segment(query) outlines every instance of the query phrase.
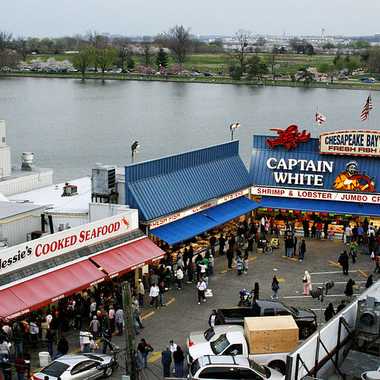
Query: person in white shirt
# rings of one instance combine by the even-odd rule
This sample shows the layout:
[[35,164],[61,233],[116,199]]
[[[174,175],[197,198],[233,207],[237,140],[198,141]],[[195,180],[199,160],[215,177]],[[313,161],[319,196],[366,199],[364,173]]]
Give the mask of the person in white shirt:
[[118,332],[119,337],[120,336],[123,334],[124,318],[124,313],[122,308],[120,307],[118,307],[115,313],[115,321]]
[[110,321],[110,327],[111,333],[114,333],[115,329],[115,310],[113,306],[114,305],[110,305],[108,313],[109,323]]
[[207,288],[207,285],[205,281],[202,276],[202,278],[198,281],[197,285],[198,295],[198,303],[199,305],[202,301],[203,299],[203,302],[206,302],[205,292]]
[[151,297],[151,301],[150,302],[151,306],[155,306],[157,308],[159,307],[158,300],[159,295],[160,291],[158,286],[156,285],[158,284],[153,284],[150,289],[150,291],[149,296]]
[[183,271],[181,267],[178,267],[177,271],[176,272],[176,276],[177,286],[178,290],[182,290],[182,283],[184,275]]

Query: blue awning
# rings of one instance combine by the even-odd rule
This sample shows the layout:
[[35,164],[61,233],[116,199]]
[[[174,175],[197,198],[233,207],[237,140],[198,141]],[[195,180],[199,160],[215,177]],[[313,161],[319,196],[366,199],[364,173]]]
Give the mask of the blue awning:
[[380,216],[380,205],[376,204],[367,204],[351,202],[318,200],[312,200],[292,198],[270,197],[263,197],[261,201],[256,203],[258,208],[269,208],[291,210],[299,210],[309,212],[322,212],[343,215],[379,216]]
[[176,221],[151,230],[150,233],[171,245],[191,239],[191,238],[225,223],[233,219],[251,211],[258,207],[260,207],[258,203],[251,200],[245,197],[241,197],[222,204]]

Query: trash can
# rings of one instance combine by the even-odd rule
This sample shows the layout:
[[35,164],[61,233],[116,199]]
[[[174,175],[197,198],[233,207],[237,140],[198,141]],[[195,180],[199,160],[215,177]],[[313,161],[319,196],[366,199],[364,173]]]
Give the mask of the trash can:
[[51,359],[50,354],[47,352],[39,352],[39,361],[40,367],[44,367],[51,363]]

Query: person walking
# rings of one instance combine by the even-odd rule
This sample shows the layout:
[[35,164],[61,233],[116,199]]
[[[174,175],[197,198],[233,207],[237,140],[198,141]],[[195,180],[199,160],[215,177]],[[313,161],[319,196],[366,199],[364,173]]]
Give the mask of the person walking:
[[144,306],[144,302],[145,290],[144,283],[143,285],[142,279],[139,279],[138,282],[138,290],[137,288],[138,296],[139,306],[142,307]]
[[165,377],[169,377],[171,376],[170,371],[172,360],[172,354],[168,347],[166,347],[166,348],[161,354],[161,361],[163,368],[163,375],[165,379]]
[[95,340],[99,335],[100,329],[100,323],[96,315],[94,315],[93,318],[90,323],[89,328]]
[[380,255],[378,254],[374,254],[375,267],[374,272],[375,273],[380,273]]
[[150,305],[155,307],[157,309],[159,306],[159,298],[160,290],[156,283],[155,283],[151,286],[149,295],[151,299],[150,304]]
[[367,289],[373,285],[373,276],[374,275],[370,274],[367,279],[365,286]]
[[242,275],[244,268],[244,262],[241,256],[242,255],[238,255],[236,261],[236,265],[237,273],[238,275]]
[[293,238],[293,251],[292,256],[296,256],[297,252],[297,246],[298,240],[296,235],[294,235]]
[[299,260],[301,263],[304,259],[306,251],[306,244],[305,239],[302,239],[301,242],[299,249]]
[[121,336],[123,333],[124,316],[124,312],[122,308],[119,306],[116,311],[115,316],[115,322],[118,332],[118,336]]
[[138,354],[140,355],[142,360],[143,368],[147,368],[147,359],[150,352],[153,352],[153,347],[148,343],[146,341],[143,337],[140,341],[140,342],[137,347]]
[[345,300],[341,300],[340,304],[337,306],[337,308],[336,312],[338,313],[346,307],[346,303]]
[[183,351],[180,346],[177,346],[177,348],[175,352],[173,353],[173,357],[175,369],[175,375],[177,378],[181,378],[184,377],[184,373],[183,369],[184,365],[184,359],[185,359]]
[[346,287],[344,292],[347,297],[350,298],[353,296],[353,286],[355,285],[355,281],[350,278],[347,282]]
[[259,300],[259,283],[257,282],[254,283],[253,296],[254,300]]
[[223,255],[224,253],[224,251],[226,240],[223,234],[224,233],[222,233],[219,238],[219,255]]
[[206,302],[205,292],[207,288],[207,285],[204,279],[202,278],[198,281],[197,285],[196,285],[198,293],[198,303],[199,305],[202,301],[205,302]]
[[230,245],[226,253],[228,268],[229,269],[233,268],[232,267],[233,260],[234,256],[233,248],[230,246],[232,245]]
[[335,315],[335,311],[332,303],[329,303],[329,304],[325,311],[324,312],[325,321],[327,322]]
[[343,273],[344,275],[348,275],[349,267],[349,257],[346,250],[344,250],[341,254],[338,259],[338,263],[342,266]]
[[311,277],[308,271],[306,270],[305,270],[303,278],[303,294],[307,296],[311,293],[310,292],[312,289]]
[[184,275],[183,271],[181,267],[179,267],[177,268],[175,276],[176,276],[177,288],[178,290],[182,290],[182,284],[184,276]]
[[286,254],[287,257],[292,257],[293,253],[293,245],[294,247],[293,239],[291,235],[288,235],[286,238],[285,242]]
[[272,281],[272,283],[271,288],[273,293],[271,298],[274,299],[278,299],[278,292],[280,287],[279,286],[279,282],[276,276],[277,275],[274,275]]

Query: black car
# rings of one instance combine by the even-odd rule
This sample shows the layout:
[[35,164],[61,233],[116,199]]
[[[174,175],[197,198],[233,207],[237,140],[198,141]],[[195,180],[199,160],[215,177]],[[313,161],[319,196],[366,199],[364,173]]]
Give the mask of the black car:
[[257,300],[256,302],[260,309],[260,313],[258,313],[258,308],[242,307],[227,309],[216,309],[215,325],[231,324],[244,326],[244,317],[264,316],[292,315],[299,328],[300,339],[305,339],[311,335],[317,328],[317,318],[315,313],[309,309],[296,308],[291,306],[287,306],[278,301],[268,300]]

